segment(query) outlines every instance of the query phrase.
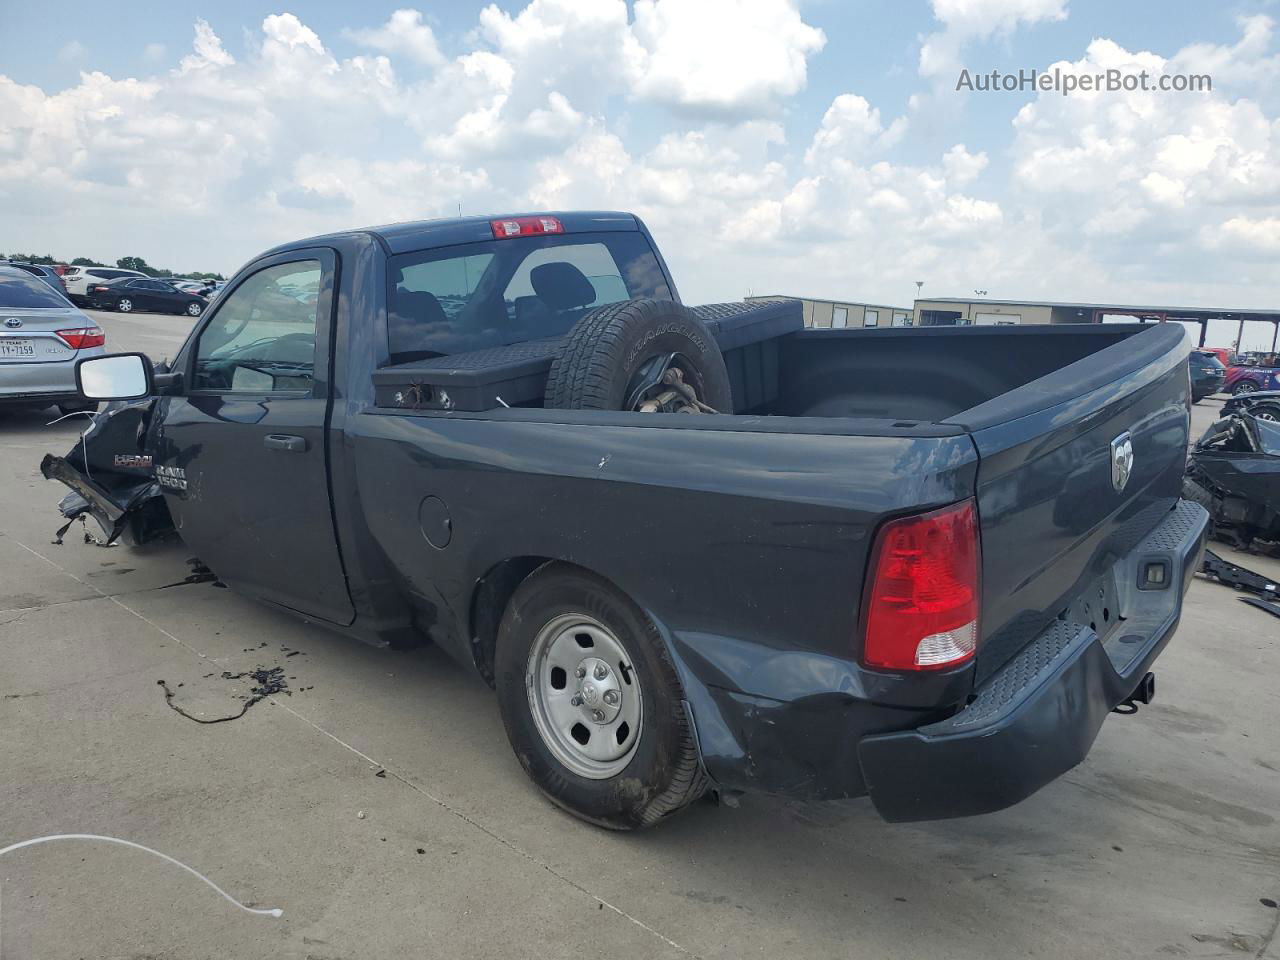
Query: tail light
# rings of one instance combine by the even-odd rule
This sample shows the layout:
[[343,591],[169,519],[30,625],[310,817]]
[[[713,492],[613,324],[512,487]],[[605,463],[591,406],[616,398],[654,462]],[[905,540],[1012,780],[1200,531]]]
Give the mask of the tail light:
[[971,499],[945,508],[888,522],[880,529],[873,547],[864,605],[864,663],[871,668],[917,671],[940,669],[959,665],[974,657],[978,632],[980,547],[975,502]]
[[109,288],[102,286],[95,286],[92,288],[93,292],[109,292]]
[[73,350],[105,345],[105,333],[101,328],[94,326],[90,327],[66,329],[56,331],[56,335]]
[[563,226],[557,218],[546,216],[534,216],[498,219],[491,221],[491,228],[495,238],[500,239],[522,236],[529,236],[549,234],[559,234],[564,232]]

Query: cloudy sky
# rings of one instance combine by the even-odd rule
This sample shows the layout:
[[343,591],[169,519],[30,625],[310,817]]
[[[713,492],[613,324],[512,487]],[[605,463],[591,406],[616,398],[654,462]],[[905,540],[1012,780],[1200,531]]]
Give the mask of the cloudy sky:
[[[547,0],[490,4],[423,0],[417,9],[379,3],[269,5],[253,0],[112,5],[66,0],[57,9],[7,4],[0,39],[0,248],[108,258],[130,254],[173,269],[232,269],[273,243],[336,228],[407,219],[547,208],[628,208],[644,217],[665,250],[686,301],[694,302],[770,292],[909,304],[921,279],[926,295],[990,293],[991,297],[1280,307],[1280,6],[1268,0],[1125,0]],[[957,92],[959,73],[1056,69],[1065,74],[1211,74],[1212,92]]]

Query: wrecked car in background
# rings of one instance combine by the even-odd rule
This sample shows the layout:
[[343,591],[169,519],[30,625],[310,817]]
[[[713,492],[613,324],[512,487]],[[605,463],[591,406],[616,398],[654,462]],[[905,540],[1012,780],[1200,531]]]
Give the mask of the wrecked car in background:
[[706,792],[764,791],[805,800],[867,796],[890,821],[984,814],[1018,802],[1083,760],[1110,711],[1151,701],[1154,663],[1179,624],[1183,593],[1200,563],[1208,514],[1180,496],[1189,429],[1188,337],[1178,324],[890,328],[863,331],[805,329],[795,300],[685,306],[647,228],[632,214],[573,212],[406,223],[311,238],[270,250],[241,270],[196,325],[169,371],[155,371],[141,354],[114,355],[77,368],[85,396],[116,401],[68,458],[46,457],[43,471],[76,491],[64,513],[94,517],[108,537],[143,539],[168,522],[227,586],[375,643],[412,644],[427,637],[494,687],[510,743],[524,770],[554,803],[597,825],[625,829],[655,824]]
[[1276,422],[1280,422],[1280,389],[1270,391],[1259,391],[1232,396],[1224,402],[1221,412],[1223,416],[1236,413],[1247,412],[1260,419]]
[[1210,512],[1212,536],[1244,550],[1280,551],[1280,422],[1262,415],[1270,405],[1260,397],[1257,405],[1238,404],[1233,407],[1237,411],[1213,423],[1196,444],[1188,459],[1183,495],[1205,507]]

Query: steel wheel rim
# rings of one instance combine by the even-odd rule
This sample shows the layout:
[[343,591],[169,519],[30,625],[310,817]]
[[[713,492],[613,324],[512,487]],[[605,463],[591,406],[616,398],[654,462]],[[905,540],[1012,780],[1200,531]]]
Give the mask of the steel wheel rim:
[[642,734],[643,702],[639,679],[625,646],[607,626],[583,613],[557,615],[540,629],[531,646],[526,671],[526,689],[531,713],[542,741],[561,764],[575,774],[588,779],[607,779],[620,773],[629,764]]
[[1258,419],[1276,423],[1280,418],[1269,408],[1264,408],[1253,414]]
[[201,312],[199,305],[195,303],[188,304],[187,313],[192,316],[199,316]]
[[1247,381],[1240,384],[1235,391],[1237,393],[1249,393],[1256,392],[1257,388],[1252,382]]
[[130,312],[132,307],[131,301],[126,298],[119,301],[118,306],[118,310],[121,312]]

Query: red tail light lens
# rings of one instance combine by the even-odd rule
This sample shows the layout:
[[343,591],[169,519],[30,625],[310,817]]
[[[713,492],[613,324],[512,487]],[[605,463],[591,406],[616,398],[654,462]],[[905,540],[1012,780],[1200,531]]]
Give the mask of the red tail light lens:
[[56,335],[73,350],[105,345],[105,334],[102,328],[94,327],[67,329],[56,331]]
[[978,630],[980,550],[975,502],[971,499],[949,507],[889,522],[880,529],[873,547],[865,602],[863,661],[869,668],[918,671],[947,668],[961,664],[974,657]]
[[522,236],[528,236],[550,234],[559,234],[564,232],[563,226],[557,218],[545,216],[499,219],[491,221],[491,228],[495,238],[500,239]]

